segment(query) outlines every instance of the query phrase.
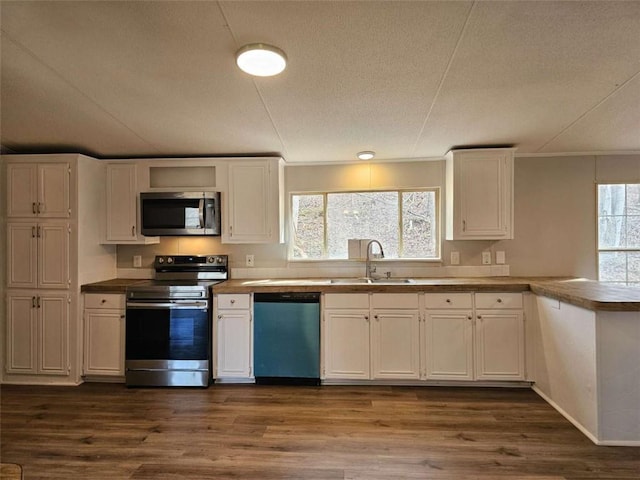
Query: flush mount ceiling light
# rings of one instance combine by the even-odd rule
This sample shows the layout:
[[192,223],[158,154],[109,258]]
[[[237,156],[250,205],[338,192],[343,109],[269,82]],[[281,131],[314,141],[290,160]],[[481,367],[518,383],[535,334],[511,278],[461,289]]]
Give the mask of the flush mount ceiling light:
[[287,62],[287,58],[284,52],[280,49],[273,46],[259,43],[245,45],[236,52],[236,62],[239,68],[245,72],[251,75],[264,77],[277,75],[285,69]]
[[357,154],[357,157],[362,160],[370,160],[374,158],[375,156],[375,152],[371,151],[362,151]]

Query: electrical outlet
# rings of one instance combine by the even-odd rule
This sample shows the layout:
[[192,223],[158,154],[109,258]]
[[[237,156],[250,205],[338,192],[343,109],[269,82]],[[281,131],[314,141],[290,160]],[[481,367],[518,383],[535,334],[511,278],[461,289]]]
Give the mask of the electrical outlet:
[[460,255],[458,251],[452,251],[450,255],[450,261],[451,265],[459,265],[460,263]]
[[138,268],[142,267],[142,259],[141,255],[134,255],[133,258],[133,267]]
[[246,266],[249,267],[254,267],[254,255],[246,255]]
[[491,252],[489,251],[484,251],[486,252],[482,252],[482,264],[485,265],[490,265],[491,263]]
[[506,259],[505,252],[503,251],[496,251],[496,264],[500,264],[501,265],[506,263]]

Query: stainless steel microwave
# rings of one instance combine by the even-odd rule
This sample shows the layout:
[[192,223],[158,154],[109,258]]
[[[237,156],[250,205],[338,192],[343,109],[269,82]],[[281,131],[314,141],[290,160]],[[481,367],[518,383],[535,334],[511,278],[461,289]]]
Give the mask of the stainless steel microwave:
[[173,236],[198,235],[219,236],[221,232],[220,209],[220,192],[144,192],[140,194],[142,234],[148,236]]

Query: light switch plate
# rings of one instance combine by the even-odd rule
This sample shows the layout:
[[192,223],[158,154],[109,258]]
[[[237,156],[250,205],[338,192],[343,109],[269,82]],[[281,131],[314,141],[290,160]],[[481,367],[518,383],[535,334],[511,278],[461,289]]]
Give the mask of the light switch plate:
[[502,265],[506,263],[505,251],[496,251],[496,264],[498,264]]
[[452,251],[450,255],[450,261],[451,265],[459,265],[460,263],[460,255],[458,251]]
[[133,258],[133,267],[138,268],[142,267],[142,259],[141,255],[134,255]]
[[490,265],[491,263],[491,252],[489,251],[484,251],[486,252],[482,252],[482,264],[485,265]]

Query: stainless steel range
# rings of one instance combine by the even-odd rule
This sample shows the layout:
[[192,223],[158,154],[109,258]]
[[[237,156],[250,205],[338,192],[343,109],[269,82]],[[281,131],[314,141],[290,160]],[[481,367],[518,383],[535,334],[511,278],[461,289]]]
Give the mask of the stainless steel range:
[[211,383],[212,319],[211,286],[228,279],[228,257],[224,255],[174,255],[155,257],[156,278],[127,288],[126,318],[125,375],[127,386],[189,386],[206,387]]

